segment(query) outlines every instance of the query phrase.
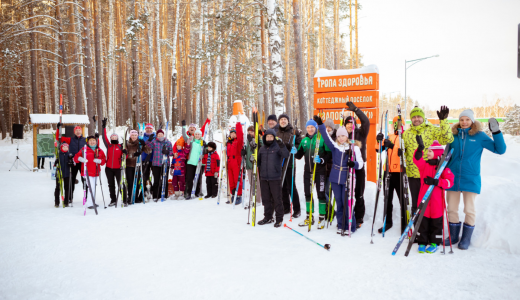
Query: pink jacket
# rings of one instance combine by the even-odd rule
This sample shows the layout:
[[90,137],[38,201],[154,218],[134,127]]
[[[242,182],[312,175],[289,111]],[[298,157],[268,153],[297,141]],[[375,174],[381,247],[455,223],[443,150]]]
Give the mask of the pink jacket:
[[[439,184],[433,190],[427,207],[424,214],[424,217],[433,218],[439,218],[443,216],[445,199],[445,190],[451,188],[454,183],[454,175],[449,168],[445,168],[439,179]],[[413,158],[414,163],[418,168],[420,173],[421,185],[418,201],[418,206],[430,186],[424,183],[424,178],[429,177],[427,176],[434,178],[436,173],[437,166],[428,164],[422,157],[418,160],[415,159],[415,152]]]

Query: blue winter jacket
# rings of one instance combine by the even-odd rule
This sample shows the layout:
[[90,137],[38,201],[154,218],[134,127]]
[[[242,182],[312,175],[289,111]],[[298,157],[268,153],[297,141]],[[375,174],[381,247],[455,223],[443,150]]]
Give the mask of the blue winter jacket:
[[[330,174],[329,180],[334,183],[341,184],[345,184],[347,177],[348,166],[347,164],[350,159],[348,153],[350,146],[349,144],[339,145],[331,139],[326,130],[326,126],[322,124],[318,126],[321,136],[324,140],[324,142],[331,151],[332,153],[332,168]],[[363,169],[364,163],[360,150],[361,142],[357,141],[353,148],[355,156],[355,161],[354,169],[356,170]]]
[[[148,155],[150,155],[151,156],[149,160],[151,163],[153,160],[153,149],[152,152],[149,154],[145,153],[144,150],[141,155],[141,161],[144,162]],[[149,135],[146,133],[144,133],[143,135],[143,139],[146,143],[147,142],[150,135],[152,135],[153,136],[152,141],[155,140],[155,133],[153,133]]]
[[482,131],[482,126],[480,122],[476,121],[470,128],[462,129],[458,123],[453,126],[452,129],[454,140],[450,145],[450,149],[454,150],[448,166],[455,176],[454,185],[449,191],[465,191],[480,194],[481,188],[481,178],[480,174],[481,164],[481,159],[483,148],[497,154],[504,154],[506,151],[506,145],[502,133],[493,134],[493,140]]

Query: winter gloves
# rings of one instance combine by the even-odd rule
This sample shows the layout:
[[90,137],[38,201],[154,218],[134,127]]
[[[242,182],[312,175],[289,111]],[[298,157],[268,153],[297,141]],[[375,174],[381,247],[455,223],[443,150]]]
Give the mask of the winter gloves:
[[147,141],[151,141],[156,137],[152,134],[149,136],[148,137]]
[[316,114],[313,118],[313,119],[317,124],[318,126],[323,124],[321,117],[320,117],[317,115]]
[[291,149],[290,153],[294,155],[295,153],[296,155],[297,151],[296,147],[293,146]]
[[122,149],[122,152],[123,154],[127,154],[128,153],[126,149]]
[[424,177],[424,182],[427,186],[428,185],[438,186],[439,182],[439,180],[431,177],[429,176],[425,178]]
[[181,124],[183,125],[181,126],[186,126],[186,121],[184,120],[182,120]]
[[347,110],[355,112],[355,110],[356,112],[358,108],[356,106],[353,102],[347,102]]
[[350,168],[354,168],[355,166],[355,162],[353,161],[349,161],[347,164],[348,167]]
[[494,118],[489,118],[488,122],[489,128],[490,131],[494,134],[502,133],[500,132],[498,121]]
[[379,142],[383,140],[384,138],[384,134],[382,133],[378,133],[376,139],[377,142]]
[[[317,163],[321,163],[321,159],[319,155],[315,155],[314,162]],[[295,149],[294,146],[293,148]]]
[[383,146],[389,149],[393,149],[394,148],[394,144],[388,139],[385,139],[383,143]]
[[215,172],[214,174],[214,178],[218,178],[218,172]]
[[252,149],[256,149],[257,145],[254,139],[252,139],[249,143],[249,145],[251,148]]
[[101,159],[96,158],[97,159],[92,160],[97,164],[101,164]]
[[133,157],[137,157],[141,155],[143,153],[140,151],[136,151],[133,155]]
[[447,118],[449,114],[449,108],[446,106],[441,106],[440,111],[437,111],[437,113],[439,120],[443,120]]
[[165,147],[163,147],[162,152],[163,155],[169,155],[169,152],[167,148]]
[[89,161],[87,159],[83,157],[79,157],[78,160],[78,161],[83,163],[87,163]]
[[104,118],[102,121],[102,128],[106,128],[107,118]]
[[415,154],[415,159],[418,160],[422,157],[424,148],[425,148],[424,145],[422,138],[420,135],[416,135],[416,140],[418,144],[418,146],[417,150]]
[[283,142],[280,138],[276,137],[276,142],[278,143],[279,147],[285,147],[284,143]]

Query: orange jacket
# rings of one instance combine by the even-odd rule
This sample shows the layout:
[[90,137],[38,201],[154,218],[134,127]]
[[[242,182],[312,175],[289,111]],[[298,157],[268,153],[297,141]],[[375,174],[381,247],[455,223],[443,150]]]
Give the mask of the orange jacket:
[[[399,140],[399,139],[398,135],[394,134],[389,134],[388,138],[394,145],[393,149],[387,149],[387,153],[389,160],[390,172],[400,172],[400,158],[398,155],[398,149],[400,149]],[[379,145],[377,142],[376,147],[376,151],[379,151]],[[385,169],[386,171],[386,164],[383,164]]]

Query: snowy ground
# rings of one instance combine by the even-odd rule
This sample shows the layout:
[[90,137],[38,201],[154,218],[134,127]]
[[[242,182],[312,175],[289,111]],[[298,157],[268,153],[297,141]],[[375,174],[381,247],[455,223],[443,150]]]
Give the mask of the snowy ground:
[[[520,292],[520,240],[518,233],[520,210],[518,191],[520,187],[520,143],[507,136],[508,148],[506,155],[499,156],[484,152],[482,168],[483,192],[477,199],[477,225],[471,247],[466,252],[454,248],[454,254],[418,254],[415,246],[408,258],[403,256],[407,241],[395,257],[391,255],[399,234],[395,226],[383,239],[380,235],[374,236],[374,244],[370,244],[370,225],[372,221],[375,185],[369,182],[365,195],[367,211],[364,226],[350,238],[338,236],[333,228],[312,231],[307,235],[318,242],[332,244],[331,252],[326,251],[287,229],[268,226],[247,227],[247,214],[239,206],[234,209],[224,203],[217,207],[216,200],[169,201],[162,203],[139,204],[128,208],[100,208],[97,216],[90,210],[83,216],[81,187],[77,185],[74,208],[54,208],[53,191],[55,186],[48,173],[32,173],[19,168],[8,173],[16,154],[16,146],[7,141],[0,141],[0,259],[0,299],[292,299],[314,299],[338,297],[342,299],[416,299],[420,298],[451,299],[517,299]],[[32,168],[32,142],[28,138],[20,147],[21,158]],[[303,233],[308,234],[296,225],[302,217],[288,225]],[[381,225],[382,207],[379,208],[376,229]],[[263,211],[260,206],[258,214],[260,220]],[[299,189],[303,195],[303,185],[299,182]],[[394,218],[400,217],[396,208]],[[103,192],[108,196],[106,185]]]

